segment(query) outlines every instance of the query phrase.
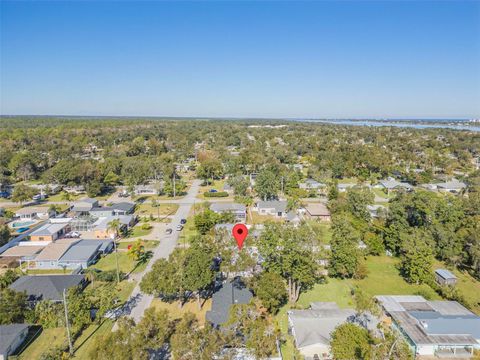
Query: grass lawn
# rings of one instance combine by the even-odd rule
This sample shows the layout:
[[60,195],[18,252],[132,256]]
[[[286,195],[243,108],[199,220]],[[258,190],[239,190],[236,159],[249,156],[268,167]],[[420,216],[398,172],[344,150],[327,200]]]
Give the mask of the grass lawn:
[[71,274],[73,270],[65,269],[65,271],[62,269],[28,269],[30,270],[26,270],[26,274],[29,275],[47,275],[58,274],[62,275],[67,274]]
[[226,181],[223,179],[220,180],[218,180],[212,181],[214,182],[209,185],[205,186],[200,186],[198,195],[197,196],[198,199],[208,200],[213,199],[211,200],[220,199],[233,199],[233,195],[229,195],[228,197],[222,197],[218,198],[212,197],[214,198],[209,198],[204,196],[204,193],[210,191],[211,189],[215,189],[219,192],[223,192],[223,188],[225,184]]
[[372,188],[373,193],[379,197],[387,199],[390,199],[394,197],[395,196],[394,192],[392,192],[389,194],[382,190],[384,189],[376,188]]
[[284,222],[285,220],[284,218],[276,217],[269,215],[260,215],[257,211],[249,210],[247,216],[247,223],[252,225],[257,224],[262,224],[268,221],[275,222]]
[[[328,278],[325,284],[317,284],[311,289],[301,294],[297,303],[297,307],[308,308],[311,302],[336,302],[338,306],[342,308],[353,307],[354,304],[351,293],[351,289],[356,285],[360,286],[365,292],[372,296],[377,295],[409,295],[414,294],[420,291],[430,293],[431,299],[435,300],[442,299],[427,285],[413,285],[406,282],[400,275],[396,265],[400,259],[384,256],[378,257],[369,257],[366,264],[368,269],[368,276],[361,280]],[[286,354],[293,354],[291,337],[287,336],[288,325],[287,312],[291,307],[286,304],[275,317],[281,330],[288,342],[282,345],[282,351],[285,350]],[[286,355],[285,359],[291,358]]]
[[178,319],[182,318],[185,313],[190,312],[194,314],[197,318],[200,324],[204,325],[205,321],[205,313],[211,309],[211,299],[206,300],[201,309],[199,310],[196,300],[190,301],[188,303],[184,304],[182,308],[179,308],[179,304],[178,301],[170,303],[164,302],[157,298],[153,299],[151,307],[153,307],[158,310],[163,309],[169,310],[168,311],[171,319]]
[[39,359],[42,353],[43,353],[54,347],[62,345],[63,343],[67,341],[66,332],[66,328],[51,328],[49,329],[44,329],[38,337],[19,355],[19,359],[24,360]]
[[[143,242],[145,249],[152,249],[158,246],[160,242],[156,240],[144,240]],[[120,249],[128,249],[128,245],[132,244],[135,242],[133,241],[129,242],[127,241],[123,241],[121,242],[120,242],[117,248]]]
[[148,235],[152,232],[153,228],[153,227],[150,223],[151,228],[147,230],[143,229],[142,226],[142,225],[146,223],[140,223],[135,226],[129,231],[127,236],[128,238],[133,237],[143,237]]
[[[192,216],[187,219],[187,223],[185,224],[183,229],[180,235],[178,242],[179,245],[183,245],[185,243],[189,243],[191,238],[199,234],[195,227],[194,223],[194,219],[193,216]],[[177,231],[174,228],[173,231]]]
[[179,206],[178,204],[159,204],[158,208],[152,206],[151,203],[144,203],[137,206],[136,213],[137,214],[141,216],[149,216],[151,215],[155,217],[160,216],[160,217],[168,215],[172,215],[178,210]]
[[[48,201],[53,202],[58,202],[65,201],[66,203],[68,202],[63,199],[63,195],[61,191],[60,193],[55,194],[48,197]],[[71,201],[74,201],[87,196],[86,194],[80,194],[76,195],[74,194],[70,194]]]
[[462,296],[468,301],[471,306],[471,310],[476,313],[480,315],[480,282],[473,278],[469,273],[448,267],[443,263],[439,261],[435,261],[433,267],[435,270],[441,268],[446,268],[454,274],[458,278],[456,287]]
[[99,325],[95,324],[90,326],[84,330],[80,337],[75,341],[74,346],[75,351],[74,356],[75,359],[83,360],[87,360],[91,358],[89,354],[92,348],[96,338],[108,334],[112,329],[114,322],[110,320],[106,319]]
[[[137,273],[142,271],[146,268],[146,263],[136,266],[136,262],[127,255],[127,252],[118,252],[118,258],[119,270],[128,274],[133,270],[133,273]],[[116,270],[115,251],[101,258],[97,263],[92,265],[91,267],[98,269],[103,271]]]

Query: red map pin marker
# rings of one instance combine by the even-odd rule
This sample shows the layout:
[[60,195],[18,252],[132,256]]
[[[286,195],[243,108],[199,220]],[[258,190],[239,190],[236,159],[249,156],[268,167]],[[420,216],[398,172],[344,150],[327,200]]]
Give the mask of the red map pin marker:
[[243,246],[244,241],[248,234],[248,230],[246,226],[243,224],[237,224],[233,227],[232,232],[232,236],[236,239],[237,245],[240,251]]

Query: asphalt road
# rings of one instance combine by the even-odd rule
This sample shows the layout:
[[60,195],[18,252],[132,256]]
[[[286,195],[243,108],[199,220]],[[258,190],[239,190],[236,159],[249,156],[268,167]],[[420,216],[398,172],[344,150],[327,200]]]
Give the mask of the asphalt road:
[[[137,322],[141,319],[146,309],[149,308],[153,299],[153,296],[144,294],[140,291],[139,283],[143,276],[150,271],[155,261],[161,258],[167,258],[176,246],[179,238],[180,232],[175,230],[176,226],[179,225],[182,218],[187,218],[193,204],[194,204],[201,182],[200,180],[195,180],[189,190],[186,196],[178,202],[179,207],[169,226],[173,229],[172,234],[168,235],[164,233],[159,234],[160,245],[156,249],[145,270],[138,277],[138,282],[131,295],[131,299],[134,299],[134,303],[131,309],[130,316]],[[114,330],[117,328],[114,325]]]

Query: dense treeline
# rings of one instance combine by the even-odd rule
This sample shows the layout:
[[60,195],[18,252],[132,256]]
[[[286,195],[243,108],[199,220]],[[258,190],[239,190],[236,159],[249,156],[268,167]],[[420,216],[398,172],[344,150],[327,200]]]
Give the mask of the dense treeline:
[[221,164],[221,173],[231,174],[256,172],[267,167],[278,175],[287,174],[286,166],[307,160],[309,164],[309,176],[319,180],[325,180],[355,176],[362,180],[373,180],[393,174],[401,175],[415,184],[430,181],[434,175],[439,173],[452,174],[456,170],[466,174],[474,169],[473,159],[479,154],[480,134],[439,129],[421,130],[390,128],[376,128],[337,126],[311,123],[261,122],[262,126],[272,123],[272,127],[259,127],[259,121],[223,121],[159,119],[104,118],[96,119],[74,118],[41,118],[1,117],[0,122],[0,170],[2,182],[37,179],[66,182],[72,184],[104,183],[112,178],[123,184],[135,184],[173,172],[172,163],[206,151],[216,160],[202,169],[207,177],[209,169]]

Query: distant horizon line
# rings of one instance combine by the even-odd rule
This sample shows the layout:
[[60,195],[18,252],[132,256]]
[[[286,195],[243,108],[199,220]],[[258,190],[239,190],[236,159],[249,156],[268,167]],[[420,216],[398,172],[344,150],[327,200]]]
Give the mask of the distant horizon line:
[[274,117],[252,116],[183,116],[151,115],[83,115],[61,114],[0,114],[0,118],[9,117],[43,117],[66,118],[131,118],[154,119],[180,119],[203,120],[274,120],[297,121],[301,120],[306,121],[332,121],[355,120],[364,121],[368,120],[379,121],[397,121],[401,120],[410,121],[428,121],[432,120],[453,121],[464,121],[480,119],[480,116],[468,117]]

